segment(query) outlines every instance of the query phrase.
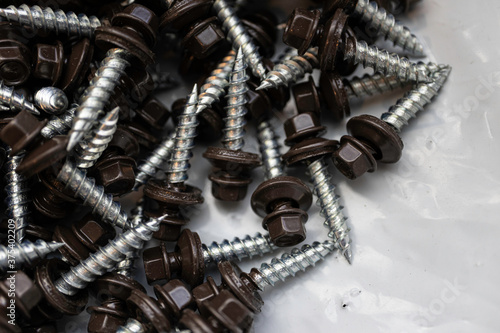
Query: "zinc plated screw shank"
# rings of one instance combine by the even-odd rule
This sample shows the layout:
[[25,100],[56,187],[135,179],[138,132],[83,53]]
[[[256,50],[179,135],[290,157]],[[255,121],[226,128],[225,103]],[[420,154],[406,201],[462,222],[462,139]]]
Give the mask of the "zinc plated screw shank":
[[[6,210],[7,216],[15,221],[15,238],[17,242],[21,243],[25,236],[25,230],[31,221],[31,213],[29,205],[32,202],[29,194],[30,190],[27,183],[27,179],[23,176],[17,173],[16,174],[16,169],[21,162],[25,154],[23,153],[17,155],[8,157],[8,158],[4,165],[5,173],[5,186],[4,188],[6,193],[5,202],[7,206]],[[10,153],[11,149],[9,146],[6,153]]]
[[296,82],[304,77],[306,73],[311,73],[314,68],[318,68],[319,64],[318,55],[318,47],[311,47],[301,56],[297,54],[297,50],[293,48],[289,49],[285,54],[282,61],[274,66],[272,70],[267,74],[265,79],[261,83],[261,84],[256,90],[272,88],[276,88],[280,86],[288,86],[292,83]]
[[258,131],[257,135],[265,173],[265,178],[266,180],[281,176],[285,174],[280,152],[280,146],[277,139],[277,136],[272,126],[269,121],[266,120],[261,122],[258,126]]
[[66,34],[69,36],[88,37],[92,37],[96,28],[102,25],[96,16],[89,17],[84,14],[76,14],[72,12],[65,13],[61,10],[55,11],[48,7],[43,9],[38,6],[34,6],[30,7],[24,4],[17,8],[12,5],[0,10],[0,16],[4,18],[9,22],[15,22],[29,27],[33,30],[41,29],[41,30],[54,32],[56,34]]
[[232,49],[218,64],[216,68],[210,73],[210,75],[200,89],[199,99],[197,109],[197,114],[214,103],[219,101],[221,97],[225,94],[225,90],[229,84],[229,78],[236,56],[236,52]]
[[58,116],[52,116],[45,126],[41,129],[41,134],[44,138],[49,139],[57,135],[63,135],[69,132],[73,121],[78,104],[72,104],[69,109],[65,111],[62,115]]
[[439,91],[444,84],[451,71],[451,66],[442,66],[440,70],[436,71],[432,76],[434,80],[433,82],[420,84],[410,91],[386,112],[382,114],[381,119],[392,126],[399,133],[405,125],[407,125],[409,120],[415,117],[418,112],[423,110],[425,106],[431,102],[432,98],[438,95]]
[[[14,244],[13,247],[0,245],[0,272],[6,272],[4,271],[14,270],[14,268],[19,268],[25,265],[31,266],[35,262],[43,258],[48,254],[53,252],[65,244],[61,243],[55,242],[46,242],[43,240],[39,239],[34,243],[25,239],[24,243]],[[15,267],[10,266],[13,261],[15,266]]]
[[121,206],[119,202],[113,201],[113,196],[110,194],[106,194],[102,186],[96,186],[94,178],[87,178],[85,171],[78,169],[74,163],[68,159],[62,167],[56,179],[65,184],[65,188],[70,190],[74,193],[74,197],[83,200],[84,205],[92,208],[92,213],[101,217],[105,221],[115,226],[122,228],[126,228],[128,224],[127,221],[127,214],[121,210]]
[[75,149],[75,156],[77,167],[85,169],[92,167],[97,161],[107,147],[109,142],[113,139],[113,136],[117,128],[117,124],[119,116],[119,107],[116,107],[99,121],[98,125],[88,137],[78,143]]
[[35,102],[38,108],[49,114],[59,114],[63,112],[67,109],[68,105],[68,99],[65,93],[61,89],[54,87],[44,87],[37,91],[34,97]]
[[360,17],[362,21],[366,22],[369,29],[377,32],[378,35],[382,36],[387,40],[392,41],[397,46],[416,55],[420,56],[424,55],[423,50],[423,46],[419,41],[416,36],[412,34],[408,28],[396,21],[393,15],[389,13],[384,9],[379,7],[375,1],[363,0],[358,0],[354,10],[354,14]]
[[339,196],[335,194],[335,186],[332,182],[330,173],[328,171],[328,166],[323,157],[308,164],[308,171],[316,194],[318,198],[317,203],[320,208],[320,215],[325,218],[324,224],[329,230],[328,236],[333,239],[335,245],[342,253],[350,264],[352,260],[352,254],[350,244],[349,229],[346,223],[347,217],[345,217],[342,211],[343,207],[339,203]]
[[98,277],[103,275],[115,267],[117,263],[127,257],[130,253],[143,247],[145,242],[149,241],[152,237],[153,233],[159,229],[160,222],[152,217],[148,221],[126,231],[113,239],[105,246],[100,248],[77,266],[71,267],[70,271],[63,273],[59,279],[55,283],[56,288],[62,293],[69,296],[75,295],[80,290],[85,289],[88,283],[92,282]]
[[0,103],[9,106],[12,110],[19,111],[26,110],[35,115],[40,115],[40,112],[31,102],[27,101],[25,96],[18,93],[14,91],[14,88],[4,85],[3,81],[0,81]]
[[167,176],[168,182],[172,184],[185,182],[188,178],[187,172],[190,167],[189,160],[193,155],[192,150],[194,147],[194,139],[197,133],[196,129],[199,123],[196,116],[196,107],[198,100],[197,89],[197,85],[195,84],[191,93],[188,98],[184,111],[178,118],[178,124],[176,128],[176,133],[174,147],[171,154],[167,172]]
[[136,191],[138,190],[140,186],[144,185],[150,178],[154,178],[157,172],[161,167],[163,163],[168,160],[171,154],[174,147],[175,141],[175,132],[172,132],[166,139],[162,141],[144,161],[137,168],[139,172],[136,175],[135,180],[135,184],[133,190]]
[[216,12],[219,19],[222,23],[222,29],[226,32],[228,40],[232,43],[234,51],[235,50],[242,48],[245,57],[251,68],[254,75],[262,80],[265,78],[266,71],[257,47],[239,19],[234,9],[228,4],[226,0],[215,0],[213,7]]
[[69,134],[69,140],[67,150],[71,151],[73,148],[91,128],[94,123],[104,111],[114,90],[120,83],[121,76],[125,74],[125,69],[131,65],[127,59],[130,57],[130,53],[123,49],[114,48],[108,51],[106,57],[102,62],[94,77],[91,81],[89,86],[80,99],[80,105],[77,109],[72,128]]

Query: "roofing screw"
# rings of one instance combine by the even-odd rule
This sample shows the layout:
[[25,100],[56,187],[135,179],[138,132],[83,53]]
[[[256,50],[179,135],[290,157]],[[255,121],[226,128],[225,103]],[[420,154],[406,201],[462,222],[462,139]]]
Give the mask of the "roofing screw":
[[241,48],[245,56],[246,60],[249,64],[254,75],[262,80],[265,76],[266,71],[260,55],[256,46],[233,9],[225,0],[215,0],[213,7],[216,12],[219,19],[222,23],[222,28],[226,33],[228,39],[232,42],[234,50]]
[[39,90],[38,90],[34,97],[35,103],[37,107],[46,113],[56,115],[60,114],[66,110],[68,106],[68,99],[65,93],[61,89],[54,87],[45,87]]
[[137,226],[119,235],[105,246],[100,248],[97,252],[92,254],[78,265],[72,268],[61,276],[55,283],[57,290],[63,294],[69,296],[75,295],[78,291],[86,288],[87,284],[91,282],[111,269],[119,262],[136,249],[140,249],[145,243],[151,239],[153,234],[159,227],[159,221],[153,218],[144,223],[141,223]]
[[4,85],[3,81],[0,81],[0,103],[9,106],[12,110],[19,111],[26,110],[35,115],[40,115],[40,112],[36,108],[31,102],[27,101],[25,96],[21,95],[14,91],[14,88]]
[[104,190],[102,186],[96,186],[94,178],[88,178],[85,172],[77,168],[74,162],[73,162],[68,159],[62,167],[57,176],[57,180],[65,184],[65,189],[71,189],[74,193],[74,197],[83,200],[83,204],[86,206],[92,207],[92,214],[95,214],[99,216],[105,221],[121,228],[127,227],[127,214],[121,210],[121,206],[119,202],[115,202],[112,195],[104,193]]
[[125,74],[125,69],[131,65],[127,59],[131,56],[129,52],[123,49],[114,48],[108,51],[106,57],[102,62],[94,77],[90,83],[90,85],[85,91],[80,100],[80,105],[76,111],[76,116],[73,121],[73,125],[69,134],[70,138],[68,144],[67,150],[70,151],[81,140],[85,133],[89,131],[95,121],[102,113],[115,89],[120,83],[120,77]]
[[24,4],[17,8],[12,5],[0,10],[0,16],[4,18],[9,22],[16,22],[29,27],[33,30],[41,29],[45,31],[51,31],[57,34],[61,34],[65,33],[69,36],[88,37],[92,37],[95,29],[101,25],[99,19],[93,15],[89,17],[84,14],[77,15],[72,12],[65,13],[61,10],[54,11],[48,7],[43,9],[38,6],[34,6],[30,7]]
[[75,115],[76,109],[78,108],[78,104],[71,104],[70,108],[63,113],[62,115],[58,116],[52,116],[45,126],[41,129],[41,134],[44,138],[49,139],[57,135],[63,135],[69,132]]
[[31,266],[37,261],[44,258],[47,255],[55,251],[65,244],[61,243],[53,242],[46,242],[40,239],[33,243],[33,242],[26,240],[22,243],[17,244],[13,244],[13,247],[0,245],[0,271],[3,272],[24,266],[24,265]]
[[119,116],[119,107],[116,107],[100,120],[98,124],[90,134],[83,140],[78,143],[75,149],[75,154],[76,164],[78,168],[88,169],[94,165],[107,147],[109,142],[113,139],[113,136],[117,128],[117,124]]
[[257,135],[260,146],[260,150],[264,167],[265,175],[265,180],[270,179],[284,175],[284,171],[283,164],[281,158],[280,148],[280,144],[278,143],[277,136],[272,126],[269,121],[265,120],[258,125],[258,131]]
[[[25,154],[23,153],[17,155],[8,157],[4,165],[5,172],[5,185],[4,189],[6,193],[5,202],[7,206],[6,211],[7,216],[15,221],[15,238],[18,243],[22,242],[25,236],[25,230],[31,221],[31,213],[29,205],[32,201],[29,194],[30,190],[28,186],[26,178],[16,172],[16,168],[21,162]],[[11,148],[8,146],[7,153],[11,153]]]
[[269,72],[256,90],[272,88],[276,88],[280,86],[289,86],[291,82],[292,84],[303,78],[306,73],[311,73],[313,69],[319,67],[318,52],[318,47],[311,47],[302,55],[297,55],[296,49],[289,49],[285,54],[282,61],[274,66],[271,72]]

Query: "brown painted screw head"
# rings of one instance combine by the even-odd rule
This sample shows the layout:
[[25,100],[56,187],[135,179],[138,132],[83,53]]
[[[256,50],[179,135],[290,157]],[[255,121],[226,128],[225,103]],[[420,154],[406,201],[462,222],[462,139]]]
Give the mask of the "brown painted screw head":
[[97,173],[96,178],[104,188],[106,193],[116,196],[122,195],[129,192],[133,187],[135,183],[135,176],[134,169],[136,165],[135,161],[132,157],[118,155],[120,156],[105,157],[94,166]]
[[98,300],[102,299],[103,301],[114,298],[118,299],[122,301],[126,301],[131,294],[132,290],[139,290],[145,292],[145,288],[138,282],[134,279],[124,275],[115,272],[111,272],[106,274],[94,281],[91,285],[91,290],[96,296]]
[[338,141],[334,140],[330,140],[322,138],[309,138],[292,146],[288,152],[282,155],[283,160],[287,166],[297,166],[303,163],[308,163],[320,158],[324,156],[332,154],[338,147]]
[[38,136],[42,129],[46,124],[48,120],[44,120],[40,121],[26,110],[22,110],[6,125],[2,129],[0,132],[0,140],[1,140],[12,148],[10,155],[13,156],[17,154],[22,150],[29,146]]
[[246,94],[247,100],[247,109],[252,118],[258,122],[262,119],[270,116],[272,112],[273,101],[270,96],[266,90],[255,90],[260,85],[251,80],[247,82],[248,90]]
[[194,333],[216,333],[220,331],[213,326],[209,321],[190,309],[183,310],[182,316],[179,322],[179,327],[187,329]]
[[101,247],[106,245],[108,241],[116,236],[116,231],[110,224],[106,223],[94,218],[91,214],[87,214],[84,218],[72,224],[71,228],[74,234],[79,241],[93,252],[97,251]]
[[252,325],[254,314],[241,302],[227,290],[222,290],[220,294],[209,300],[204,303],[203,306],[210,317],[215,319],[222,328],[231,332],[239,333],[248,332]]
[[350,105],[346,89],[345,88],[343,79],[336,72],[328,71],[329,72],[323,71],[320,77],[320,87],[321,95],[325,101],[329,111],[337,122],[350,115]]
[[31,53],[25,44],[12,40],[2,40],[0,43],[0,79],[3,80],[4,84],[11,86],[17,86],[26,82],[31,73]]
[[284,128],[286,136],[285,143],[286,145],[291,146],[297,143],[302,141],[307,138],[318,136],[326,131],[326,127],[322,126],[318,118],[315,114],[311,113],[302,113],[288,119],[284,124]]
[[139,154],[140,148],[139,144],[135,136],[124,127],[119,125],[116,130],[112,140],[109,142],[107,151],[109,152],[114,151],[121,155],[121,154],[133,157],[137,156]]
[[319,93],[314,82],[315,81],[310,75],[308,81],[306,81],[296,84],[292,87],[292,91],[298,114],[305,113],[313,113],[318,119],[321,112],[321,106]]
[[348,16],[339,8],[334,14],[324,25],[320,40],[318,42],[318,52],[320,56],[320,66],[321,70],[332,70],[334,69],[337,57],[341,53],[340,47],[343,41],[343,37],[347,24]]
[[317,34],[321,13],[319,10],[312,10],[312,11],[300,8],[296,8],[290,16],[286,25],[283,35],[283,42],[288,45],[297,49],[300,56],[303,55],[312,44]]
[[52,236],[53,240],[65,244],[57,250],[61,253],[61,254],[66,260],[69,263],[74,266],[80,262],[88,257],[91,253],[88,248],[81,243],[76,237],[72,231],[66,227],[62,225],[57,225]]
[[38,304],[42,297],[42,292],[34,283],[28,275],[21,271],[17,271],[14,275],[14,279],[7,278],[0,282],[0,297],[5,297],[12,298],[9,294],[14,288],[16,310],[26,319],[29,320],[31,316],[30,311]]
[[167,28],[178,30],[184,29],[186,27],[204,17],[209,13],[213,3],[213,0],[185,0],[181,1],[177,1],[161,16],[160,30]]
[[64,64],[64,49],[61,41],[57,41],[57,45],[43,44],[37,44],[36,47],[35,63],[34,67],[33,76],[39,79],[49,80],[53,86],[58,82],[62,75]]
[[94,52],[94,47],[88,38],[84,38],[72,45],[71,51],[66,60],[63,76],[59,84],[60,88],[66,92],[70,91],[79,86],[83,80],[87,71],[89,68]]
[[270,236],[276,246],[285,247],[297,245],[306,239],[306,231],[305,224],[308,220],[308,216],[306,212],[300,209],[294,208],[287,204],[279,206],[275,211],[267,215],[263,220],[262,224],[264,228],[268,230]]
[[193,289],[192,292],[193,297],[201,314],[207,317],[207,313],[205,313],[202,304],[206,301],[214,297],[219,294],[219,288],[211,276],[207,276],[206,281]]
[[90,317],[87,328],[89,333],[115,333],[119,327],[125,324],[125,322],[129,315],[125,304],[123,301],[116,299],[110,299],[103,302],[101,306],[96,306],[88,307],[87,311],[90,315]]
[[188,308],[194,309],[195,302],[192,294],[187,285],[178,279],[175,279],[170,281],[162,286],[157,285],[153,287],[161,308],[170,319],[177,321],[181,316],[183,311]]
[[366,144],[351,136],[342,136],[339,149],[332,154],[332,160],[337,169],[345,176],[350,179],[357,179],[365,173],[368,172],[374,172],[377,168],[376,160],[373,156],[373,151],[370,151]]
[[137,115],[146,125],[151,127],[157,130],[161,131],[166,123],[170,117],[170,112],[166,106],[157,99],[151,96],[144,101],[140,107],[135,110]]
[[159,23],[159,20],[156,14],[148,8],[142,5],[137,4],[133,4],[126,7],[122,12],[117,14],[112,18],[111,22],[113,26],[128,28],[139,33],[146,42],[150,48],[154,47],[156,40]]
[[216,51],[220,44],[225,41],[225,36],[218,24],[217,17],[210,17],[198,22],[197,22],[192,26],[183,39],[183,44],[196,58],[201,59],[205,58]]
[[338,9],[342,9],[346,11],[346,13],[351,14],[354,9],[357,3],[357,0],[326,0],[323,4],[323,15],[326,17],[331,17]]
[[133,290],[130,296],[126,301],[130,312],[146,329],[145,332],[169,332],[171,328],[171,324],[156,301],[143,292],[138,290]]
[[58,165],[61,160],[66,157],[68,153],[66,149],[69,138],[66,136],[55,136],[34,149],[27,153],[20,165],[17,167],[16,172],[26,177],[28,177],[41,172],[50,167],[54,167],[54,170],[58,169]]

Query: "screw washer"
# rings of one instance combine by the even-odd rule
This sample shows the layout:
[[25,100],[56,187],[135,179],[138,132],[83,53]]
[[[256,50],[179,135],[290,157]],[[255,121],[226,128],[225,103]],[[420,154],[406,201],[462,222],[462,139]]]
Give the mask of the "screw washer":
[[26,110],[35,115],[40,115],[40,111],[30,102],[27,100],[25,96],[18,93],[14,91],[14,88],[7,86],[0,80],[0,103],[10,107],[11,110],[19,111]]
[[306,73],[311,73],[314,68],[318,68],[319,64],[318,55],[318,47],[311,47],[301,56],[297,54],[297,50],[293,48],[288,49],[284,55],[282,61],[274,66],[272,70],[269,72],[256,90],[272,88],[276,88],[280,86],[288,86],[292,83],[296,82],[304,77]]
[[33,242],[26,240],[21,243],[17,243],[13,244],[13,247],[0,245],[0,272],[5,272],[13,269],[9,262],[15,259],[15,267],[19,268],[26,265],[31,266],[37,261],[42,259],[50,253],[53,252],[65,244],[52,241],[54,242],[47,242],[39,238],[36,242]]
[[91,38],[96,28],[102,25],[97,17],[93,16],[88,17],[86,14],[76,14],[72,12],[65,13],[61,10],[54,11],[49,7],[43,9],[38,6],[34,6],[30,7],[26,4],[22,4],[17,8],[12,5],[5,8],[0,8],[0,16],[4,18],[9,22],[13,22],[28,26],[33,30],[41,29],[45,31],[51,31],[58,35],[64,33],[70,36],[87,37]]
[[34,97],[34,100],[37,107],[46,113],[55,115],[63,113],[68,107],[68,99],[65,93],[61,89],[54,87],[44,87],[37,91]]
[[71,104],[70,108],[63,113],[62,115],[58,116],[52,116],[45,126],[41,129],[41,134],[44,138],[49,139],[57,135],[63,135],[69,132],[71,128],[75,113],[79,105],[74,103],[75,104]]

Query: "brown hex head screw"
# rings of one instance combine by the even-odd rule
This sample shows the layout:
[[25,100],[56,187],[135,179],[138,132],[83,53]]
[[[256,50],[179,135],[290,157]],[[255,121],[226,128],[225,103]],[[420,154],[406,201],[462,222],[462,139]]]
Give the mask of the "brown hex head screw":
[[59,80],[61,78],[64,66],[64,48],[61,41],[57,41],[56,45],[44,44],[38,44],[35,46],[36,50],[35,60],[34,65],[33,76],[39,79],[51,81],[51,85],[55,85]]
[[369,115],[363,115],[351,118],[347,124],[347,129],[350,134],[342,137],[340,143],[340,147],[333,153],[332,157],[334,164],[341,173],[350,179],[355,179],[367,172],[372,172],[376,170],[376,162],[387,163],[396,163],[401,157],[404,145],[401,139],[393,127],[376,117]]
[[177,279],[174,279],[161,286],[157,285],[153,287],[160,307],[170,320],[177,322],[179,320],[184,310],[189,308],[194,310],[195,304],[194,299],[191,292],[185,283]]
[[147,332],[169,332],[171,328],[170,322],[162,310],[158,302],[151,298],[144,292],[137,290],[133,290],[130,296],[127,300],[127,303],[129,310],[134,316],[145,328]]
[[159,23],[159,19],[155,13],[147,7],[137,4],[133,4],[126,7],[122,12],[115,15],[111,20],[111,24],[116,27],[122,27],[133,31],[139,34],[150,48],[154,47],[157,38]]
[[197,313],[190,309],[183,310],[182,316],[178,324],[180,328],[188,329],[192,332],[207,333],[216,333],[220,331],[212,325],[212,323],[207,320]]
[[72,46],[69,56],[66,57],[64,72],[59,84],[57,85],[65,92],[71,91],[77,88],[83,80],[90,65],[94,52],[94,47],[88,38],[83,38]]
[[109,299],[117,299],[122,301],[126,301],[130,296],[133,290],[137,290],[145,292],[145,288],[138,282],[132,278],[115,272],[111,272],[104,275],[92,283],[90,287],[91,291],[95,294],[97,299],[101,299],[105,301]]
[[95,164],[94,168],[97,172],[96,179],[99,183],[103,185],[105,192],[117,196],[127,193],[132,189],[135,183],[135,176],[134,169],[136,166],[135,160],[130,157],[121,155],[115,156],[105,155],[104,155],[99,162]]
[[166,123],[170,119],[171,114],[167,107],[157,99],[152,96],[148,96],[139,107],[135,110],[137,119],[147,126],[159,131],[161,131]]
[[127,307],[123,301],[111,298],[103,302],[101,306],[96,306],[88,307],[87,311],[90,315],[90,317],[87,328],[89,333],[111,333],[116,332],[117,329],[124,324],[129,315]]
[[48,120],[44,120],[40,121],[26,110],[22,110],[9,122],[4,126],[0,132],[0,140],[1,140],[12,148],[11,155],[15,155],[30,145],[34,143],[35,139],[37,139],[42,129],[46,124]]
[[[14,279],[6,279],[0,282],[0,297],[11,298],[13,297],[9,295],[14,288],[16,310],[19,312],[24,319],[29,321],[31,318],[30,311],[39,303],[42,298],[42,294],[39,288],[34,283],[28,275],[21,271],[17,271],[14,275]],[[11,284],[15,284],[15,288],[10,287]]]
[[213,0],[186,0],[182,1],[175,1],[174,4],[161,16],[160,31],[167,28],[177,30],[181,30],[204,17],[209,13],[213,3]]
[[166,244],[162,243],[157,247],[146,249],[143,254],[145,273],[149,284],[159,280],[170,280],[176,273],[180,278],[191,286],[199,285],[203,280],[205,273],[205,265],[203,255],[202,244],[198,234],[192,232],[188,229],[184,229],[177,242],[174,252],[168,252],[166,248]]
[[4,84],[11,86],[17,86],[23,84],[29,77],[31,73],[31,53],[27,47],[27,46],[22,43],[12,39],[5,39],[0,42],[0,79],[3,80]]
[[183,39],[183,44],[190,52],[194,56],[199,59],[203,59],[216,51],[225,40],[225,36],[218,23],[217,17],[213,16],[193,24]]

